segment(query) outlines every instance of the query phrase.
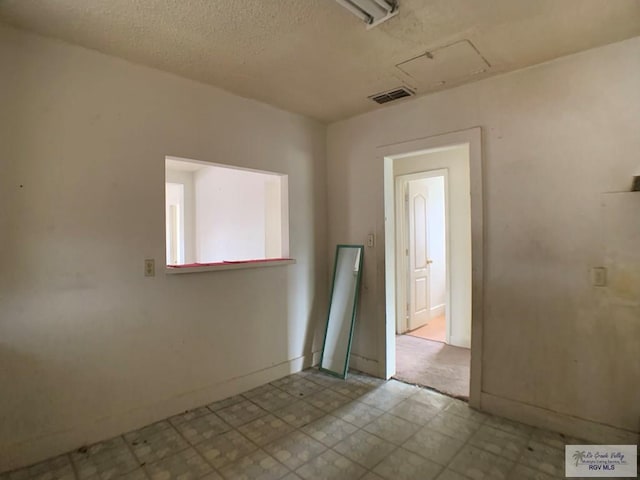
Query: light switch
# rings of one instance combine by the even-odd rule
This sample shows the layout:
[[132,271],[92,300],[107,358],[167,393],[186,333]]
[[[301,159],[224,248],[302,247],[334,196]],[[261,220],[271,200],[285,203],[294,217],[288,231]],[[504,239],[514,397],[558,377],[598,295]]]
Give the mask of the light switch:
[[367,238],[367,247],[374,247],[375,242],[375,238],[374,234],[369,234]]
[[607,271],[605,267],[593,267],[592,270],[592,282],[593,286],[597,286],[599,287],[606,286],[607,278],[607,274],[606,276]]
[[145,277],[151,277],[155,276],[155,260],[153,259],[145,259],[144,262],[144,273]]

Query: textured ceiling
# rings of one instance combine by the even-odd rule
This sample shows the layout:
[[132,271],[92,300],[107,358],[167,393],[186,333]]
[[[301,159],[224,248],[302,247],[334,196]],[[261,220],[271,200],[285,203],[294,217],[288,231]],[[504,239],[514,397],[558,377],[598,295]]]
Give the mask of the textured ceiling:
[[[380,107],[366,97],[404,84],[413,87],[419,95],[541,62],[578,51],[640,35],[640,0],[399,0],[401,10],[397,16],[370,30],[359,20],[332,0],[0,0],[0,21],[214,85],[235,93],[325,121],[332,121]],[[485,72],[447,80],[444,84],[434,85],[409,76],[395,66],[410,59],[461,40],[468,40],[490,66]]]

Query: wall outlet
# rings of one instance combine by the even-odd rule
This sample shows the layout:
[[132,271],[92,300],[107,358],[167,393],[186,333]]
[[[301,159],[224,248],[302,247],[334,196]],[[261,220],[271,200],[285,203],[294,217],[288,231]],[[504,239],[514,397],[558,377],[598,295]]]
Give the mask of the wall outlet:
[[369,234],[367,237],[367,247],[374,247],[375,242],[375,238],[374,234]]
[[151,277],[155,276],[155,260],[153,259],[145,259],[144,262],[144,273],[145,277]]
[[607,271],[605,267],[593,267],[591,273],[593,286],[601,287],[606,286],[607,280]]

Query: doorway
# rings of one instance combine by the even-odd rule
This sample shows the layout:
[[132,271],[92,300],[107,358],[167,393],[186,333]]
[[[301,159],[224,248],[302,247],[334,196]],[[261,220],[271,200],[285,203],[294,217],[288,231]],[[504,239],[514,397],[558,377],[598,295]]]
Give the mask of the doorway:
[[387,319],[385,327],[385,374],[399,379],[433,388],[457,397],[468,398],[472,406],[478,406],[481,391],[482,265],[482,196],[480,128],[380,148],[385,167],[385,264]]
[[397,332],[444,343],[449,343],[449,334],[447,318],[448,288],[447,228],[448,220],[447,211],[448,169],[440,169],[405,175],[396,176],[396,204],[398,208],[398,222],[397,227],[398,249],[405,255],[401,261],[405,271],[399,274],[406,276],[406,316],[399,318]]

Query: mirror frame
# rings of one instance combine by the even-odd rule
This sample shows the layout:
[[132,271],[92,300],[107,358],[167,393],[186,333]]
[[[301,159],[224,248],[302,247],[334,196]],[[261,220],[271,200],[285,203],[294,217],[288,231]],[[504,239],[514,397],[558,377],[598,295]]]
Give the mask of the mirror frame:
[[[364,252],[364,245],[338,244],[336,248],[331,290],[329,300],[329,307],[325,329],[322,351],[318,368],[321,371],[344,379],[347,375],[351,348],[360,292],[360,286],[361,282]],[[329,326],[329,322],[331,315],[331,309],[333,302],[335,283],[338,263],[339,253],[341,248],[349,248],[358,249],[360,252],[356,282],[355,291],[349,336],[345,361],[343,371],[340,373],[322,367]]]

